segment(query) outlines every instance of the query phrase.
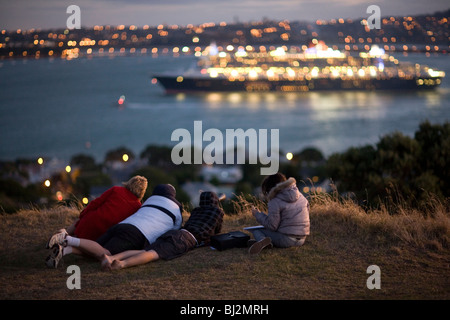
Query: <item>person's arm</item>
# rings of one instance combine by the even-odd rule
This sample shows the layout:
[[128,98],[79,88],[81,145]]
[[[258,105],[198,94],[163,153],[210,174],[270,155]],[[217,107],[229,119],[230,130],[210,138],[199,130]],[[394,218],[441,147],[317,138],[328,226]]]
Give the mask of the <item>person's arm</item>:
[[258,222],[266,228],[270,230],[274,230],[275,232],[278,228],[280,223],[281,218],[279,205],[272,200],[273,201],[269,201],[268,206],[268,214],[266,214],[255,209],[252,209],[252,213]]

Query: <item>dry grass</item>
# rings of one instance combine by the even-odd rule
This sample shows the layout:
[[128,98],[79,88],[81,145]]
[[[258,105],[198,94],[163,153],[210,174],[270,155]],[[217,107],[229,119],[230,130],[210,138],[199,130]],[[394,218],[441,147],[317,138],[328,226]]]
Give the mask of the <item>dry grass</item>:
[[356,233],[362,239],[376,243],[384,243],[388,245],[402,244],[410,245],[417,248],[427,248],[441,250],[450,248],[450,220],[449,203],[444,203],[430,195],[426,207],[419,209],[405,205],[406,202],[390,200],[378,209],[365,210],[350,198],[341,197],[336,191],[330,194],[320,193],[311,195],[311,204],[314,209],[312,213],[319,220],[331,219],[335,223],[339,224],[340,230],[344,225],[349,233]]
[[[0,299],[88,299],[92,300],[117,299],[208,300],[237,299],[241,300],[366,299],[450,299],[450,252],[449,243],[450,229],[449,214],[445,204],[430,199],[428,212],[413,210],[397,206],[395,215],[389,214],[387,207],[367,212],[352,201],[335,195],[314,194],[311,198],[311,233],[304,246],[297,248],[265,250],[258,256],[249,256],[245,249],[235,249],[219,252],[206,247],[193,250],[184,256],[170,261],[159,261],[145,265],[110,273],[101,271],[98,262],[89,258],[71,255],[64,258],[64,265],[57,269],[46,269],[43,262],[48,250],[43,248],[49,235],[56,230],[71,223],[78,215],[77,208],[60,207],[47,210],[30,210],[0,217]],[[265,204],[256,198],[245,199],[242,195],[233,203],[239,214],[225,217],[224,231],[239,230],[255,223],[249,209],[253,205],[265,210]],[[66,267],[75,264],[81,268],[81,290],[69,290],[66,285],[67,278]],[[374,264],[381,268],[381,290],[370,290],[366,287],[367,267]]]

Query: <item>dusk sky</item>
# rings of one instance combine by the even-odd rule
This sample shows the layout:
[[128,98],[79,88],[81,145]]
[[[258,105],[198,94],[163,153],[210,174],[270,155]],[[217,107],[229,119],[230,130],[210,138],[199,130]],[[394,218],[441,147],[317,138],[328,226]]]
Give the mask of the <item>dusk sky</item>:
[[91,27],[95,25],[135,25],[139,27],[144,25],[173,24],[185,25],[190,24],[200,24],[206,22],[232,22],[238,20],[242,22],[257,21],[266,18],[277,20],[285,19],[290,20],[314,21],[318,19],[349,18],[355,19],[370,16],[365,12],[368,6],[374,4],[380,7],[382,16],[400,16],[432,13],[450,8],[448,0],[346,0],[159,0],[14,0],[0,0],[0,29],[8,30],[38,28],[46,29],[51,28],[65,28],[68,16],[65,9],[70,5],[78,5],[81,10],[81,26],[86,27]]

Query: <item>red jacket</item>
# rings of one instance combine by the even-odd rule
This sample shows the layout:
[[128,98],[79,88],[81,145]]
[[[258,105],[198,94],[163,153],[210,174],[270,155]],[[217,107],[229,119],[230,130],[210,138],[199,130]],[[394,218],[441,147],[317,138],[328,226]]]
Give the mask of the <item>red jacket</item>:
[[102,195],[91,202],[89,204],[80,214],[80,218],[75,227],[75,235],[80,238],[90,239],[95,241],[100,236],[106,232],[109,228],[115,225],[134,213],[141,207],[141,203],[137,197],[127,189],[124,187],[115,186],[105,191]]

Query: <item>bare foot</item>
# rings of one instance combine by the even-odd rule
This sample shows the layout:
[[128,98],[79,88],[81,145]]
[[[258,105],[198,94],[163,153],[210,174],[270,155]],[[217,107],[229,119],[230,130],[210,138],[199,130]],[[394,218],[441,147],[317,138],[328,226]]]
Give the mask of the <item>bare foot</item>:
[[111,271],[111,263],[113,262],[111,257],[105,254],[103,254],[102,257],[101,265],[101,269],[105,271]]
[[123,262],[119,260],[115,260],[113,261],[112,261],[111,265],[111,269],[114,270],[118,270],[123,268]]

